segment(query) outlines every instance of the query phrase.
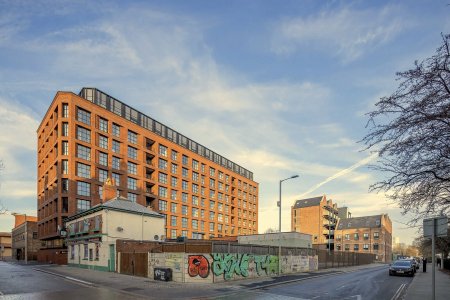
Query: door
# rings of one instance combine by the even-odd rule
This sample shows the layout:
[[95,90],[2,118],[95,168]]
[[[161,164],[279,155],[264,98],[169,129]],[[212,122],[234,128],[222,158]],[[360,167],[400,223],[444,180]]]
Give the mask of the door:
[[111,272],[115,272],[115,245],[113,244],[114,245],[109,245],[110,254],[109,255],[109,271]]

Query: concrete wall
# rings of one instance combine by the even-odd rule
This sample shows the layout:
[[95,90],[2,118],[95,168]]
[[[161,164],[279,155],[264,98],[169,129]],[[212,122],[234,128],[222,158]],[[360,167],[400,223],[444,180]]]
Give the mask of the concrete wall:
[[[153,280],[154,268],[168,268],[172,269],[173,281],[179,282],[200,283],[210,283],[251,278],[266,277],[272,276],[278,273],[278,256],[270,255],[264,255],[228,253],[214,253],[210,254],[202,253],[197,254],[183,253],[169,253],[149,253],[149,277]],[[299,256],[288,255],[282,256],[281,263],[281,268],[282,274],[286,274],[318,270],[318,256]]]
[[239,243],[242,244],[265,245],[276,246],[289,247],[308,248],[312,248],[312,236],[309,234],[305,234],[297,232],[284,232],[280,233],[272,233],[253,235],[246,235],[237,237]]

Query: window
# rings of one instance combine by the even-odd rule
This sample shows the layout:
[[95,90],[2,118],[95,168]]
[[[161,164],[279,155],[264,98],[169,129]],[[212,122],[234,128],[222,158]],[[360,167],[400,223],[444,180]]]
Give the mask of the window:
[[354,240],[359,240],[359,234],[358,233],[354,233]]
[[184,168],[182,168],[182,177],[184,178],[188,178],[188,169]]
[[336,245],[336,250],[339,251],[341,251],[341,245],[339,244]]
[[68,141],[63,141],[62,144],[62,155],[66,155],[67,156],[69,152],[69,146]]
[[192,180],[198,182],[199,180],[199,174],[196,172],[192,172]]
[[68,174],[69,170],[68,169],[68,160],[62,160],[62,170],[63,174]]
[[198,220],[192,220],[192,229],[193,229],[197,230],[198,228]]
[[182,235],[180,236],[185,237],[189,236],[188,235],[188,231],[186,230],[182,230]]
[[337,235],[336,238],[337,241],[340,241],[341,239],[341,235]]
[[137,188],[137,180],[133,178],[128,177],[127,180],[127,185],[128,189],[136,190]]
[[374,239],[379,239],[379,232],[374,232],[373,235]]
[[359,244],[354,244],[354,251],[359,251]]
[[159,164],[158,165],[160,169],[165,170],[167,169],[167,161],[163,159],[160,158],[159,160]]
[[172,150],[171,155],[172,160],[175,161],[177,160],[178,153],[176,152],[178,151]]
[[90,166],[77,162],[77,176],[87,178],[91,178]]
[[214,227],[216,227],[214,225],[216,224],[213,223],[209,223],[210,227],[210,231],[214,231]]
[[108,149],[108,138],[106,136],[100,135],[99,136],[99,147],[103,148],[104,149]]
[[63,122],[62,125],[62,136],[68,136],[69,134],[69,127],[67,122]]
[[182,155],[182,164],[184,165],[188,165],[188,157],[186,155]]
[[128,158],[135,159],[136,161],[137,157],[137,149],[130,146],[128,146]]
[[164,145],[159,145],[159,155],[166,157],[167,157],[167,151],[168,153],[167,147],[163,146]]
[[120,126],[116,124],[113,123],[112,126],[112,134],[117,137],[120,137]]
[[[184,217],[182,219],[182,228],[187,228],[188,226],[188,219]],[[187,236],[187,231],[186,234]]]
[[345,244],[345,251],[349,251],[350,247],[349,244]]
[[95,245],[95,260],[99,260],[99,248],[100,246],[97,242]]
[[198,193],[198,185],[196,184],[192,184],[192,192],[194,193]]
[[177,200],[177,191],[175,190],[171,190],[171,200]]
[[159,173],[158,176],[159,182],[165,184],[167,184],[167,174],[161,173]]
[[363,236],[364,240],[368,240],[369,238],[369,233],[364,233]]
[[88,125],[90,125],[91,124],[90,119],[91,113],[83,109],[79,108],[77,108],[77,120]]
[[87,147],[77,144],[77,157],[85,160],[90,161],[91,157],[91,149]]
[[175,203],[171,203],[171,211],[172,213],[176,213],[177,211],[177,204]]
[[188,190],[188,182],[184,180],[182,180],[182,190],[186,190],[184,191]]
[[215,206],[215,202],[214,201],[210,201],[210,210],[214,210]]
[[177,168],[178,166],[177,165],[172,163],[171,166],[171,171],[173,174],[177,174]]
[[120,186],[120,174],[114,173],[112,173],[112,177],[113,181],[116,186]]
[[90,143],[91,141],[90,130],[84,128],[79,126],[77,126],[77,139],[85,142]]
[[136,175],[137,173],[137,164],[131,162],[127,162],[127,169],[128,173]]
[[204,219],[205,217],[205,210],[201,209],[200,213],[201,211],[201,218]]
[[67,103],[63,103],[62,108],[62,117],[64,118],[68,118],[69,114],[69,105]]
[[194,217],[198,217],[198,208],[192,208],[192,216]]
[[113,140],[112,143],[112,151],[116,153],[120,153],[120,142],[119,142],[115,140]]
[[215,175],[215,169],[210,167],[209,172],[210,170],[210,176],[214,177]]
[[62,182],[62,190],[63,192],[67,192],[69,189],[69,183],[68,179],[64,179],[63,177]]
[[210,221],[214,221],[215,219],[215,212],[211,211],[210,211],[209,215],[209,219]]
[[78,181],[77,184],[77,195],[84,196],[90,196],[90,183],[89,183]]
[[186,193],[182,193],[182,201],[183,203],[187,203],[188,201],[188,194]]
[[133,144],[137,144],[137,134],[131,131],[128,131],[128,142],[132,143]]
[[167,201],[161,200],[159,200],[159,210],[163,211],[167,211]]
[[182,215],[188,215],[188,207],[185,205],[183,205],[182,208]]
[[204,173],[205,173],[205,166],[206,168],[205,164],[202,163],[201,166],[201,172]]
[[198,170],[199,167],[197,166],[199,165],[198,161],[194,160],[192,160],[192,169],[194,170]]
[[127,193],[127,197],[129,201],[133,202],[137,202],[137,194],[131,193]]
[[210,179],[209,186],[210,184],[210,188],[215,188],[215,180],[214,179]]
[[98,186],[98,191],[100,199],[104,198],[103,197],[103,186]]
[[345,240],[350,240],[350,234],[345,234]]
[[112,168],[115,169],[120,170],[120,166],[121,162],[120,163],[120,158],[116,157],[113,156],[112,159]]
[[177,216],[171,216],[171,226],[177,226]]
[[224,173],[220,171],[218,172],[219,180],[223,180],[223,179],[224,175],[223,177]]
[[108,171],[102,169],[98,169],[98,180],[101,182],[105,182],[108,176]]
[[108,131],[108,120],[101,118],[99,118],[99,130],[100,130],[107,133]]
[[173,239],[177,238],[177,230],[176,229],[172,229],[171,232],[171,238]]
[[379,244],[378,243],[374,243],[373,246],[373,250],[379,250]]
[[167,198],[167,188],[160,186],[159,185],[158,190],[159,196],[166,198]]
[[171,177],[171,186],[173,187],[177,187],[177,185],[178,179],[175,177]]
[[364,244],[363,247],[364,250],[369,250],[369,244]]
[[194,195],[192,195],[192,205],[194,205],[198,206],[198,201],[199,203],[198,198],[198,197]]

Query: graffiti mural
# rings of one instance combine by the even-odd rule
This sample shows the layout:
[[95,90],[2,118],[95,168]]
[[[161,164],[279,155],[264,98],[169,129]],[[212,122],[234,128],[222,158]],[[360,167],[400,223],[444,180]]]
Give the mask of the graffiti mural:
[[188,272],[189,276],[194,277],[199,276],[202,278],[206,278],[209,276],[210,268],[208,259],[202,255],[190,255],[188,258]]
[[215,253],[211,254],[213,259],[212,270],[215,276],[219,276],[223,275],[225,280],[231,280],[235,275],[245,277],[249,277],[249,271],[255,270],[257,276],[263,276],[272,274],[277,272],[278,268],[278,257],[271,255],[236,254]]

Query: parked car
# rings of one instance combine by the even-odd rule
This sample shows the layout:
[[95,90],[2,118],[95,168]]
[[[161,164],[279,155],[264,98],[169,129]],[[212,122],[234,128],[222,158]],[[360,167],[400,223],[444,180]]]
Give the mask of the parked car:
[[404,259],[400,259],[403,261],[412,261],[410,262],[414,265],[414,269],[415,273],[419,268],[420,264],[415,258],[406,258]]
[[389,268],[389,274],[390,276],[395,275],[405,275],[414,276],[416,269],[415,265],[412,260],[399,260],[392,263]]

